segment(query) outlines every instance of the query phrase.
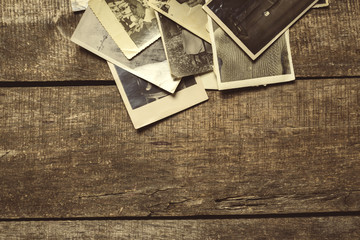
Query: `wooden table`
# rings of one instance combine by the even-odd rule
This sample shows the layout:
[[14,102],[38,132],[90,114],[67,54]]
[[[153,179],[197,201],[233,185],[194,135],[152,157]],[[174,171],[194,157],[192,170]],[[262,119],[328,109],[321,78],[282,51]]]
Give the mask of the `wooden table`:
[[211,91],[207,102],[139,131],[134,130],[105,61],[71,43],[69,39],[82,15],[72,13],[68,0],[1,0],[0,5],[0,124],[0,238],[88,238],[103,239],[115,237],[129,239],[225,239],[262,238],[360,239],[360,21],[360,2],[356,0],[330,1],[330,8],[312,10],[291,29],[291,45],[297,82],[223,92]]

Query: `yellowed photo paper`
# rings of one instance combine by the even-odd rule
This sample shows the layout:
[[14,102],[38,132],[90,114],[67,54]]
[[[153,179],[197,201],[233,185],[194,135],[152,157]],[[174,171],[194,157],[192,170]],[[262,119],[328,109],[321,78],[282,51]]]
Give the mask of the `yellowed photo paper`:
[[71,4],[73,12],[75,12],[82,11],[86,9],[88,5],[88,1],[90,0],[71,0]]
[[329,4],[328,0],[319,0],[314,6],[313,8],[319,8],[328,7],[329,5]]
[[215,73],[217,77],[219,90],[222,90],[271,84],[291,81],[295,79],[290,47],[288,30],[284,35],[274,42],[272,46],[268,48],[266,52],[255,61],[248,57],[229,36],[225,31],[214,22],[212,21],[211,32],[214,60]]
[[318,1],[316,0],[233,0],[212,0],[205,4],[203,8],[209,15],[254,61],[257,58],[281,36],[292,25]]
[[89,6],[97,17],[103,26],[127,58],[130,59],[136,55],[158,39],[160,35],[154,11],[148,5],[146,0],[89,0]]
[[156,13],[163,42],[171,73],[176,78],[181,78],[186,76],[195,75],[212,71],[213,69],[213,58],[211,45],[205,41],[182,27],[170,19],[159,13]]
[[157,11],[165,16],[169,18],[184,28],[206,41],[210,43],[210,38],[209,33],[206,29],[207,18],[207,14],[203,11],[202,7],[205,3],[205,0],[149,0],[149,5]]
[[159,39],[131,60],[127,59],[119,48],[112,39],[89,7],[85,12],[71,38],[72,41],[80,46],[109,61],[115,64],[137,76],[171,93],[175,92],[180,80],[174,80],[170,73],[170,69],[166,57],[161,39]]
[[172,95],[143,80],[132,74],[110,63],[109,62],[110,69],[130,117],[135,128],[138,129],[148,125],[203,102],[209,99],[204,88],[201,83],[196,81],[194,77],[189,77],[183,78],[176,92]]
[[206,90],[219,90],[217,80],[217,78],[214,72],[212,70],[211,72],[199,75],[196,75],[195,78],[197,81],[201,81],[203,85]]

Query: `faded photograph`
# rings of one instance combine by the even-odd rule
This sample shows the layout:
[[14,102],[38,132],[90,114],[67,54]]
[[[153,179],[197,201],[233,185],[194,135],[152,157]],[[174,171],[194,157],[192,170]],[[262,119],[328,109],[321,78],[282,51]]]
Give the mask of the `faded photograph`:
[[297,17],[304,13],[317,1],[315,0],[213,0],[209,2],[205,8],[214,19],[225,31],[229,31],[244,44],[249,51],[254,54],[259,52],[270,42],[291,24],[292,24]]
[[194,76],[183,78],[177,90],[174,94],[170,94],[144,81],[116,66],[108,62],[112,74],[116,83],[118,89],[123,100],[132,122],[135,128],[138,129],[145,126],[170,116],[198,104],[209,99],[204,88],[200,82],[197,82]]
[[[256,85],[256,80],[267,77],[268,83],[278,82],[282,79],[287,80],[294,80],[293,70],[289,45],[286,39],[285,34],[281,37],[256,60],[254,61],[229,37],[227,33],[215,23],[213,21],[213,35],[214,41],[213,45],[216,50],[213,57],[216,57],[217,66],[220,82],[220,83],[239,82],[239,86],[233,85],[235,87],[245,86],[240,82],[246,80],[253,80],[253,85]],[[226,85],[219,85],[220,88],[224,89]]]
[[169,92],[173,93],[179,83],[179,79],[175,81],[171,75],[169,66],[166,57],[163,45],[160,39],[159,39],[135,57],[129,60],[120,49],[99,21],[91,9],[89,7],[85,12],[71,38],[72,41],[101,57],[121,67],[135,75],[146,80],[159,87]]
[[130,37],[139,48],[144,44],[145,44],[152,39],[158,34],[158,29],[155,16],[153,11],[147,4],[147,0],[106,0],[106,2],[118,20],[122,25]]
[[[116,70],[121,82],[127,97],[133,110],[146,105],[153,102],[170,95],[169,93],[142,79],[116,66],[115,65]],[[182,79],[176,91],[178,92],[196,84],[195,77],[191,76]]]
[[[192,8],[198,5],[203,5],[205,4],[205,0],[174,0],[180,4],[187,4],[188,7]],[[173,9],[172,8],[170,12],[170,3],[169,5],[170,0],[158,0],[157,7],[167,13],[172,13],[173,11]]]
[[176,78],[208,72],[212,70],[213,63],[213,59],[211,45],[166,17],[161,14],[158,14],[159,24],[162,33],[162,37],[167,55],[171,73]]
[[202,7],[205,3],[205,0],[149,0],[149,5],[155,9],[155,10],[164,15],[191,32],[201,38],[210,43],[210,37],[208,32],[205,26],[207,22],[207,14],[203,11]]

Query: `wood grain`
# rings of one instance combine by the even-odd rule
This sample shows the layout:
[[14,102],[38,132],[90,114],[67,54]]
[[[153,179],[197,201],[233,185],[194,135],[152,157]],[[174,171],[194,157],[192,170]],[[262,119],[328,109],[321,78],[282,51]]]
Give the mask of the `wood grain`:
[[210,101],[138,132],[134,130],[115,86],[6,88],[0,88],[1,111],[0,172],[1,191],[0,196],[0,218],[96,217],[125,216],[177,216],[325,212],[360,211],[360,127],[359,123],[360,83],[359,78],[347,79],[329,79],[302,81],[288,84],[226,92],[210,92]]
[[[105,62],[72,43],[69,39],[82,14],[75,14],[71,12],[70,1],[54,0],[45,1],[33,0],[3,0],[0,11],[0,33],[1,37],[0,48],[0,81],[64,81],[111,80],[112,78]],[[305,78],[347,76],[360,76],[360,44],[358,40],[360,31],[360,5],[359,1],[345,0],[343,1],[332,1],[330,8],[318,9],[313,9],[291,29],[291,40],[295,70],[298,77]]]
[[306,217],[304,218],[282,218],[278,219],[274,218],[264,219],[231,219],[209,220],[151,220],[141,221],[137,220],[127,221],[57,221],[33,222],[0,222],[0,238],[5,239],[115,239],[213,239],[345,239],[360,239],[360,217],[330,217],[312,218]]

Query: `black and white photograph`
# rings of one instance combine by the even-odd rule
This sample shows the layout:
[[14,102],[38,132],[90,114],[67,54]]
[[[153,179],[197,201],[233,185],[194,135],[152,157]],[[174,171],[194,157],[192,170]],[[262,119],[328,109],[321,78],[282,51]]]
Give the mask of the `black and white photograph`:
[[127,58],[130,59],[138,54],[147,47],[158,39],[159,39],[160,35],[154,10],[147,5],[147,0],[89,0],[89,6],[97,17],[106,30]]
[[254,61],[240,48],[238,46],[228,35],[225,31],[214,22],[212,22],[212,32],[211,36],[213,41],[212,45],[213,49],[215,70],[217,76],[219,89],[221,90],[244,87],[257,86],[290,81],[295,80],[295,78],[290,49],[289,38],[288,31],[281,37],[268,49],[258,59]]
[[176,78],[181,78],[186,76],[195,75],[212,71],[213,67],[213,58],[211,45],[205,41],[182,27],[170,19],[159,13],[157,15],[164,45],[170,68],[171,74]]
[[85,12],[80,21],[71,38],[71,40],[80,46],[109,61],[115,64],[137,76],[171,93],[175,92],[180,80],[174,79],[171,75],[169,66],[161,39],[159,39],[135,57],[130,60],[125,57],[123,53],[116,44],[101,24],[90,8],[88,8]]
[[319,8],[328,7],[329,5],[329,1],[327,0],[319,0],[314,6],[313,8]]
[[253,60],[258,57],[293,24],[315,4],[318,0],[210,0],[203,8],[209,15]]
[[148,4],[158,12],[169,18],[184,28],[191,32],[197,36],[210,43],[210,37],[209,33],[206,29],[207,19],[207,15],[202,8],[205,3],[205,0],[149,0]]
[[200,82],[197,82],[193,76],[183,78],[175,93],[174,94],[170,94],[164,91],[136,76],[124,70],[119,67],[108,62],[111,71],[130,117],[135,128],[138,129],[179,112],[196,105],[207,100],[208,97],[204,88]]
[[88,4],[88,1],[90,0],[71,0],[71,4],[73,12],[76,12],[83,11],[87,8]]

